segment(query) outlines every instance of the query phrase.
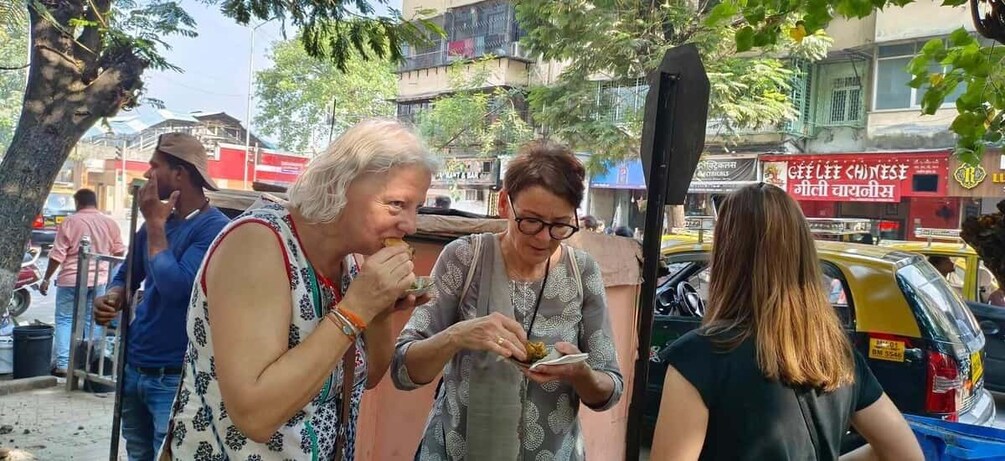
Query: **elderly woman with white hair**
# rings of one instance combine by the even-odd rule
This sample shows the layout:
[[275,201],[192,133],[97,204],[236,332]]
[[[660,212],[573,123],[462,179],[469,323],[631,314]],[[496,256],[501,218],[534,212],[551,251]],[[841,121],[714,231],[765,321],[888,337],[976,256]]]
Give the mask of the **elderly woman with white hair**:
[[311,163],[290,190],[288,205],[275,204],[248,211],[230,223],[213,243],[198,274],[189,309],[187,329],[190,343],[168,433],[161,450],[161,458],[182,460],[354,459],[356,421],[363,391],[377,385],[389,367],[394,343],[388,314],[429,300],[405,294],[415,279],[409,250],[403,245],[383,246],[386,239],[399,239],[416,230],[417,210],[423,203],[436,165],[415,134],[395,121],[372,120],[352,127]]

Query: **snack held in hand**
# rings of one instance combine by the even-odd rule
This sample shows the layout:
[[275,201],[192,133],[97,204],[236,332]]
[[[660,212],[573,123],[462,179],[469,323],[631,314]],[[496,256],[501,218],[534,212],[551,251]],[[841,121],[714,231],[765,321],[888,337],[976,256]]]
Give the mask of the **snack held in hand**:
[[403,240],[398,238],[387,238],[383,240],[383,246],[388,247],[402,245],[408,247],[409,253],[413,258],[415,250]]
[[538,361],[542,359],[547,356],[547,349],[544,343],[540,342],[530,341],[525,346],[528,359],[527,358],[528,363],[533,363]]

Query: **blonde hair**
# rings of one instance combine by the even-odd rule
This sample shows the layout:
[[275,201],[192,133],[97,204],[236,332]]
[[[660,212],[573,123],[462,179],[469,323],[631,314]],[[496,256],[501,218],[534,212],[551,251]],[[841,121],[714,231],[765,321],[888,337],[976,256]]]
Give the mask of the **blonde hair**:
[[765,377],[796,386],[808,386],[830,392],[854,381],[854,365],[851,345],[823,289],[822,273],[812,234],[798,204],[781,189],[763,183],[745,187],[731,195],[723,202],[714,232],[708,310],[703,321],[705,334],[721,336],[713,341],[722,348],[733,349],[752,335],[756,345],[758,366]]
[[329,223],[335,221],[347,204],[347,195],[349,187],[355,179],[365,174],[384,173],[396,166],[410,165],[424,168],[432,174],[437,171],[438,164],[422,142],[412,130],[396,120],[384,119],[369,119],[357,123],[342,134],[322,153],[311,161],[304,172],[288,190],[289,204],[308,220],[317,223]]

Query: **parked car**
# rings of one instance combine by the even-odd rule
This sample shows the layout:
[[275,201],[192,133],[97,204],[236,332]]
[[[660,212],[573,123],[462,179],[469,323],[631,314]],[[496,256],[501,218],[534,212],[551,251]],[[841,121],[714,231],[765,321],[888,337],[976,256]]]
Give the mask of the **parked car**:
[[34,246],[47,248],[51,247],[55,239],[57,228],[66,217],[74,213],[76,209],[72,192],[57,191],[50,193],[43,207],[42,213],[37,217],[33,224],[31,239],[31,245]]
[[[922,256],[879,246],[819,241],[817,245],[827,293],[854,346],[867,360],[874,374],[892,400],[903,412],[980,425],[992,424],[996,412],[994,400],[984,386],[985,339],[977,320],[949,284]],[[708,287],[710,244],[685,239],[676,244],[664,242],[663,249],[666,270],[659,283],[651,347],[646,419],[649,432],[653,429],[658,412],[665,370],[660,352],[685,333],[699,326],[704,313]]]

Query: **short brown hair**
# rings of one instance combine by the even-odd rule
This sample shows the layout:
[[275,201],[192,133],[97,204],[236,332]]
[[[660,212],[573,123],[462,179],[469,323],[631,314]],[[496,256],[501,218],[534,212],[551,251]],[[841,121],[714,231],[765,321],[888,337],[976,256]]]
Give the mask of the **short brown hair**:
[[502,185],[513,198],[522,191],[534,186],[539,186],[564,199],[575,208],[579,208],[584,196],[585,169],[572,150],[563,145],[545,140],[537,140],[526,143],[520,148],[516,157],[509,162]]

